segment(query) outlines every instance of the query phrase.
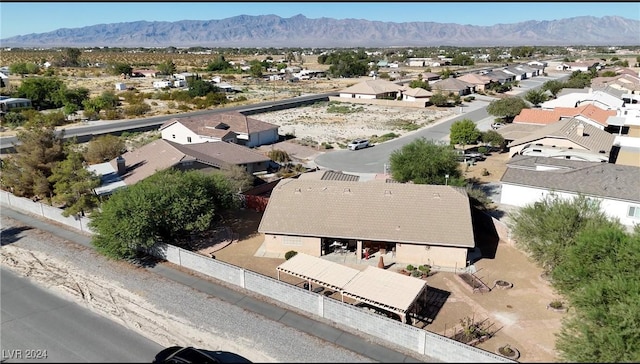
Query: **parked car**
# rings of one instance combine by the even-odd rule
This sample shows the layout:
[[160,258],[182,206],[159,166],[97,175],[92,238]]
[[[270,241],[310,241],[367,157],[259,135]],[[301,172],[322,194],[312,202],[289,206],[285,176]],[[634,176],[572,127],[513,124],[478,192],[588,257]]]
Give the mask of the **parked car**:
[[369,140],[365,139],[357,139],[350,142],[346,147],[350,150],[356,150],[368,147],[370,144]]
[[162,350],[155,356],[153,363],[158,363],[173,364],[184,363],[213,364],[220,363],[222,362],[202,350],[191,347],[173,346]]
[[492,129],[496,130],[504,126],[505,126],[505,124],[500,122],[494,122],[491,126]]
[[482,161],[486,159],[486,157],[484,154],[477,152],[468,152],[458,151],[458,155],[457,159],[462,162],[471,160],[478,161]]

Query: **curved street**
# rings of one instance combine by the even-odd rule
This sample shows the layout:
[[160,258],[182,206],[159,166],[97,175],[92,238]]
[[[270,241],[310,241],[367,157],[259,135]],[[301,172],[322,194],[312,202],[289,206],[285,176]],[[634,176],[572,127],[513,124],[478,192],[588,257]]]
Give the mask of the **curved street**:
[[[417,139],[422,137],[426,139],[448,143],[450,126],[456,121],[464,119],[469,119],[475,122],[479,130],[484,131],[489,130],[495,118],[487,113],[486,108],[490,102],[497,98],[474,94],[475,100],[468,102],[464,102],[462,107],[457,107],[456,115],[443,119],[410,134],[373,146],[355,151],[345,150],[339,150],[322,153],[315,158],[314,162],[319,168],[353,173],[372,174],[388,172],[389,156],[395,151]],[[568,74],[553,74],[549,76],[540,76],[530,79],[520,81],[519,86],[508,93],[513,96],[522,95],[533,89],[539,89],[545,82],[556,79],[561,81],[568,78]]]

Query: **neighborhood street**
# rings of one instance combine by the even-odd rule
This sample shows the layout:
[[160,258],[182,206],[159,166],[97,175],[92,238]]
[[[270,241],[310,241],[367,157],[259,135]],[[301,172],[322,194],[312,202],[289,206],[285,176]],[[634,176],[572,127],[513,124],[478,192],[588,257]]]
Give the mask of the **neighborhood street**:
[[[450,127],[456,120],[469,119],[475,122],[481,131],[489,130],[495,118],[487,113],[486,108],[491,101],[497,99],[492,97],[479,95],[474,95],[476,99],[470,102],[464,102],[462,107],[457,109],[457,115],[437,121],[431,125],[402,137],[380,144],[356,151],[346,150],[338,150],[318,155],[314,161],[319,168],[354,173],[372,174],[377,173],[388,173],[389,155],[415,140],[421,138],[448,143]],[[562,81],[569,76],[565,73],[560,74],[551,74],[547,76],[540,76],[530,79],[520,81],[520,85],[508,93],[512,96],[522,96],[532,89],[539,89],[545,82],[556,79]]]

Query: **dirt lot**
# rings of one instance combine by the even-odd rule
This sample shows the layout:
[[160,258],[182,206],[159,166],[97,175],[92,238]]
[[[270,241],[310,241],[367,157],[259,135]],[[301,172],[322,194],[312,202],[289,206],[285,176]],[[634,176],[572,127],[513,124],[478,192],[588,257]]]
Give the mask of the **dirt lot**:
[[[429,331],[448,336],[454,334],[454,327],[460,324],[460,320],[468,317],[478,322],[484,320],[490,331],[496,331],[493,337],[477,346],[482,349],[493,352],[507,343],[521,352],[520,362],[556,362],[558,358],[554,349],[555,335],[561,327],[561,320],[565,314],[547,310],[546,305],[554,299],[558,297],[550,285],[541,278],[542,271],[524,254],[509,243],[486,240],[481,245],[484,257],[475,263],[478,277],[491,288],[496,280],[505,280],[513,284],[513,288],[507,289],[494,288],[489,293],[474,293],[452,273],[440,272],[427,278],[431,307],[429,314],[433,319],[428,322],[418,322],[414,324]],[[214,253],[218,259],[277,279],[276,268],[285,259],[258,257],[254,256],[263,241],[263,235],[256,232],[262,214],[254,211],[244,210],[238,212],[234,218],[229,218],[228,222],[235,232],[239,233],[240,240]],[[280,278],[293,284],[301,280],[282,277]],[[405,266],[398,264],[387,269],[397,271]],[[366,265],[353,267],[364,269]]]

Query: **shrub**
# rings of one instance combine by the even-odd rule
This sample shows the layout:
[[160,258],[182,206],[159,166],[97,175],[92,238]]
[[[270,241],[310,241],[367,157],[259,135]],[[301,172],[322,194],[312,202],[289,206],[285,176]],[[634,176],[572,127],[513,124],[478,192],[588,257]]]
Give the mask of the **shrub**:
[[124,114],[128,116],[140,116],[151,110],[151,106],[143,102],[137,104],[133,104],[124,108]]
[[553,300],[549,305],[550,307],[555,309],[559,309],[563,307],[563,302],[559,300]]
[[478,152],[482,154],[486,154],[488,150],[487,149],[486,147],[482,146],[478,148]]
[[291,251],[286,252],[285,255],[285,260],[288,260],[296,255],[297,255],[298,252],[296,251],[291,250]]
[[287,152],[282,150],[277,149],[273,149],[268,152],[267,155],[270,159],[274,161],[279,163],[283,163],[291,161],[291,159]]
[[481,171],[482,176],[489,176],[490,174],[490,172],[485,168],[483,168],[482,173]]
[[408,271],[412,271],[416,269],[413,265],[409,264],[408,266],[407,264],[406,270]]
[[468,96],[464,98],[465,103],[466,102],[470,102],[474,100],[476,98],[473,96]]
[[419,277],[423,274],[418,270],[416,269],[412,271],[411,274],[412,277]]
[[104,114],[105,114],[105,119],[108,120],[115,120],[120,118],[120,111],[116,109],[109,109],[111,110],[106,110]]

